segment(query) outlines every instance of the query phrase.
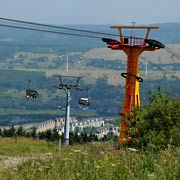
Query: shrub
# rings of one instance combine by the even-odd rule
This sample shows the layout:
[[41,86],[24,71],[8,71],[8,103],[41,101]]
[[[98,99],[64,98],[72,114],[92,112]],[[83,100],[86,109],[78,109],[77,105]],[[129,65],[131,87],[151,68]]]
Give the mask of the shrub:
[[142,147],[146,148],[150,146],[157,150],[164,148],[165,148],[169,145],[173,145],[177,147],[180,146],[180,113],[180,98],[174,97],[174,98],[168,93],[163,94],[161,90],[161,88],[158,88],[157,92],[152,92],[150,93],[149,104],[145,107],[143,107],[143,112],[142,117],[143,121],[140,122],[138,129],[138,137],[139,144]]

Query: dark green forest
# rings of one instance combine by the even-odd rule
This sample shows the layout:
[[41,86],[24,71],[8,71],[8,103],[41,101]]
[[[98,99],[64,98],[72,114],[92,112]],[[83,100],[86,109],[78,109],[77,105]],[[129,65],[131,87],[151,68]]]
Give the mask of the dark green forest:
[[[65,109],[66,103],[66,98],[65,93],[53,87],[54,83],[54,76],[47,78],[43,72],[32,72],[12,70],[1,70],[0,73],[0,105],[1,109],[12,109],[31,110],[56,110],[60,107],[61,109]],[[122,107],[124,96],[124,86],[114,86],[108,84],[108,77],[105,76],[96,80],[95,84],[85,84],[82,78],[80,83],[82,87],[89,88],[88,94],[90,98],[91,104],[86,111],[91,111],[95,112],[100,116],[117,116]],[[152,80],[147,80],[140,84],[141,105],[144,105],[148,103],[148,94],[151,90],[155,90],[159,85],[164,90],[168,91],[172,96],[176,95],[176,97],[180,95],[180,81],[175,79],[169,80],[164,76],[164,77],[156,81]],[[84,108],[78,104],[79,98],[86,95],[82,91],[72,90],[71,93],[71,110],[81,110]],[[35,88],[39,93],[38,99],[31,100],[27,100],[25,96],[25,92],[28,87],[28,81],[30,78],[32,81],[32,88]],[[54,114],[49,116],[45,115],[34,115],[28,114],[29,118],[32,119],[39,120],[47,118],[54,118],[60,116]],[[13,118],[7,115],[1,114],[1,124],[7,124],[11,122],[8,120]],[[19,115],[18,113],[14,115],[24,118],[28,115],[27,114],[23,114]]]

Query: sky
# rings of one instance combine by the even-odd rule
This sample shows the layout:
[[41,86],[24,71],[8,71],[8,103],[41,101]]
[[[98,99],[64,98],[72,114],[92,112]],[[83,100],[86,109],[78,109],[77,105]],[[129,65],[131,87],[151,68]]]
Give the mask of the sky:
[[180,0],[121,0],[0,0],[0,17],[33,22],[51,24],[61,25],[72,24],[95,24],[100,25],[104,24],[115,25],[130,25],[134,22],[136,22],[136,25],[145,25],[170,22],[180,22]]

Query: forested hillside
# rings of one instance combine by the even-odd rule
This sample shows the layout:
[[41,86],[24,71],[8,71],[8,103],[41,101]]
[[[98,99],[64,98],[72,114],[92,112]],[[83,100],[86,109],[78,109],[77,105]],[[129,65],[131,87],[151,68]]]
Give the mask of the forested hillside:
[[[107,48],[105,44],[99,39],[49,34],[51,33],[34,32],[22,30],[17,30],[1,28],[0,31],[0,96],[0,124],[15,124],[25,122],[30,122],[46,120],[50,118],[54,118],[64,113],[65,103],[65,93],[55,88],[55,75],[69,75],[82,76],[81,86],[89,89],[89,95],[91,99],[91,104],[86,111],[98,116],[117,116],[123,104],[124,94],[125,79],[121,77],[121,73],[126,71],[126,55],[120,51],[113,51]],[[140,76],[145,80],[140,84],[141,100],[142,105],[147,103],[148,98],[147,94],[149,90],[155,89],[159,86],[173,94],[180,95],[179,91],[180,87],[180,64],[178,59],[163,49],[156,52],[145,52],[140,57]],[[165,24],[159,24],[161,30],[152,31],[151,37],[162,42],[179,54],[180,54],[180,39],[179,35],[180,29],[180,23],[169,23]],[[77,25],[75,26],[68,26],[73,28],[112,33],[118,33],[108,27],[110,25]],[[72,91],[71,107],[73,116],[73,110],[81,110],[85,108],[78,104],[78,99],[85,94],[79,91]],[[32,88],[36,89],[39,94],[36,100],[30,101],[25,98],[25,92],[28,86],[29,79],[32,83]],[[24,110],[33,110],[37,111],[44,110],[45,114],[38,114],[28,113]],[[21,110],[21,114],[10,111],[11,109]],[[62,112],[59,114],[59,107],[61,107]],[[58,111],[52,114],[52,110]],[[67,70],[67,61],[68,63],[68,73]]]

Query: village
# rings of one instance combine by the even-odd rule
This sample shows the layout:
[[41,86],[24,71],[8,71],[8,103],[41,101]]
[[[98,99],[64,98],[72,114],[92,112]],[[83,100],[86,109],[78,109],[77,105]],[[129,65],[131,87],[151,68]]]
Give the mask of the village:
[[[119,136],[119,128],[118,126],[114,126],[111,122],[114,120],[112,119],[104,118],[98,117],[100,118],[83,119],[82,121],[78,121],[76,118],[72,117],[71,119],[70,117],[70,132],[76,132],[81,133],[86,128],[91,128],[92,130],[92,134],[93,134],[99,138],[97,139],[100,139],[104,137],[106,135],[110,134],[115,136]],[[37,123],[34,127],[36,128],[36,132],[38,133],[40,132],[44,132],[50,129],[52,130],[56,128],[60,136],[61,135],[65,132],[64,131],[65,118],[57,118],[54,120],[50,120],[39,123]]]

